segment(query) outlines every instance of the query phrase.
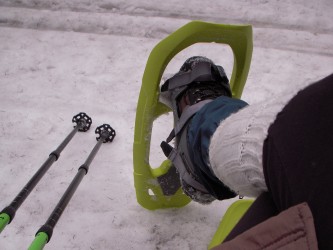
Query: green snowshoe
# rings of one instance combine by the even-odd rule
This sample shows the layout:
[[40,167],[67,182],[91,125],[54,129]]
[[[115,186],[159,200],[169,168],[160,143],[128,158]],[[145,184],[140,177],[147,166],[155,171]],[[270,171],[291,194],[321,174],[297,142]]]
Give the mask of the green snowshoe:
[[198,21],[193,21],[180,28],[157,44],[151,53],[148,59],[143,77],[142,84],[137,107],[134,140],[133,150],[134,172],[134,179],[137,199],[139,204],[145,208],[153,210],[162,208],[181,207],[189,203],[190,199],[181,191],[179,177],[177,172],[169,160],[164,160],[158,168],[152,168],[149,161],[151,133],[154,120],[163,114],[171,111],[168,107],[159,101],[160,89],[160,83],[163,72],[170,61],[177,53],[190,46],[197,43],[215,43],[226,44],[230,46],[233,52],[234,58],[234,65],[230,82],[233,97],[240,98],[248,75],[252,53],[252,27],[249,25],[229,25],[209,23]]

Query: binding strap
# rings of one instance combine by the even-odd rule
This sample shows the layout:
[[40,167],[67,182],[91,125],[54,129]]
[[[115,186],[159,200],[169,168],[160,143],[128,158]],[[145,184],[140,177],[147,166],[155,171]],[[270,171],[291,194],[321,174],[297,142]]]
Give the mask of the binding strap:
[[209,193],[205,187],[195,178],[194,167],[190,159],[188,150],[187,149],[187,139],[186,141],[187,129],[189,127],[185,127],[184,131],[179,142],[178,150],[169,145],[166,141],[162,141],[161,146],[162,150],[169,160],[171,160],[173,164],[177,170],[179,174],[181,179],[194,188],[204,193]]
[[177,123],[176,123],[174,128],[169,135],[166,141],[167,141],[168,144],[173,138],[175,138],[183,128],[184,126],[193,115],[197,112],[205,105],[214,100],[210,99],[207,99],[190,106],[186,106],[180,118]]
[[224,72],[223,68],[220,66],[212,64],[208,62],[198,62],[193,68],[192,70],[185,72],[180,72],[169,79],[162,85],[161,90],[162,92],[175,89],[181,87],[188,85],[194,82],[207,82],[211,81],[216,82],[221,82],[229,90],[230,93],[230,89],[228,85],[228,79]]
[[[194,177],[194,167],[191,161],[188,150],[187,143],[187,136],[188,122],[194,114],[198,112],[202,107],[213,100],[207,99],[190,106],[186,106],[179,120],[175,125],[175,128],[171,132],[166,140],[167,141],[162,141],[161,145],[160,145],[164,153],[168,159],[172,161],[179,174],[181,179],[194,188],[200,191],[205,193],[209,193],[205,187]],[[178,150],[177,150],[168,144],[175,137],[182,132],[178,146]]]

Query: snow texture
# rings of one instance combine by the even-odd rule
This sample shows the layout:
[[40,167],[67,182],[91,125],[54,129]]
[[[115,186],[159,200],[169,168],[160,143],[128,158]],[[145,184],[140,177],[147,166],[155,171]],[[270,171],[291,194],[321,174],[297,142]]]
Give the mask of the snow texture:
[[[278,92],[317,80],[332,73],[333,57],[333,0],[310,1],[306,0],[212,1],[208,4],[200,0],[187,1],[83,0],[62,1],[58,0],[0,0],[0,156],[1,168],[0,183],[1,209],[8,205],[51,153],[72,130],[71,118],[82,110],[93,118],[92,129],[86,133],[78,133],[20,208],[13,222],[1,233],[0,248],[6,250],[27,249],[40,226],[44,223],[95,144],[94,127],[108,122],[118,133],[112,144],[103,145],[55,228],[53,237],[44,249],[183,249],[206,249],[218,226],[220,220],[233,200],[218,202],[205,206],[192,202],[184,208],[149,211],[141,207],[136,200],[133,177],[132,149],[136,106],[146,61],[153,47],[163,38],[191,20],[199,20],[229,24],[252,24],[254,31],[254,52],[248,80],[242,98],[251,104],[270,97]],[[230,48],[214,44],[197,44],[176,55],[167,68],[164,77],[177,71],[186,58],[195,55],[205,56],[224,66],[229,76],[232,70],[233,60]],[[163,158],[158,145],[166,137],[172,126],[172,116],[168,115],[155,123],[153,132],[152,149],[152,161],[159,162]]]

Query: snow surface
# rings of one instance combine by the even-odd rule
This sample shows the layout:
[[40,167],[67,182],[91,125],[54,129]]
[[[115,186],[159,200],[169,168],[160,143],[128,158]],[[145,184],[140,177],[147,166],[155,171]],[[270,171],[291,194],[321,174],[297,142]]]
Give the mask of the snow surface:
[[[116,131],[117,135],[113,143],[103,145],[58,223],[51,240],[44,249],[206,249],[224,213],[233,200],[218,202],[205,206],[192,202],[184,208],[149,211],[141,207],[136,201],[133,178],[132,150],[136,105],[146,62],[150,52],[159,41],[178,28],[192,20],[199,20],[221,23],[252,23],[254,31],[254,52],[248,80],[242,98],[252,104],[288,88],[314,81],[332,73],[333,57],[333,2],[329,0],[310,1],[306,0],[211,1],[207,4],[200,0],[187,1],[83,0],[62,1],[58,0],[0,0],[0,154],[1,170],[0,181],[1,209],[8,205],[51,153],[72,130],[71,118],[82,110],[93,118],[93,128],[85,134],[78,133],[63,152],[59,160],[53,165],[17,212],[15,219],[1,234],[0,249],[26,249],[32,241],[37,230],[44,223],[95,144],[94,127],[108,122]],[[205,55],[225,67],[228,74],[232,71],[232,55],[230,49],[220,45],[210,44],[199,44],[186,49],[174,58],[166,70],[165,75],[174,73],[186,58],[193,55]],[[170,131],[172,116],[167,116],[161,121],[157,121],[158,130],[154,126],[152,146],[152,161],[159,162],[162,156],[157,144],[164,138],[164,131]]]

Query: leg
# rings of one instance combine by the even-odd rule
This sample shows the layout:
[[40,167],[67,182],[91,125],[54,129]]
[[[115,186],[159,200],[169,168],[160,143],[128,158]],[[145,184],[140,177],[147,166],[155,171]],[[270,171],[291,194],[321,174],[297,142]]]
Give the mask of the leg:
[[332,130],[333,126],[333,74],[315,84],[311,85],[297,94],[285,107],[278,115],[276,120],[271,126],[264,144],[263,155],[263,163],[265,178],[269,191],[278,210],[282,211],[294,205],[304,202],[308,203],[314,217],[316,231],[318,240],[319,249],[333,249],[333,240],[332,236],[333,220],[333,202],[332,198],[333,190],[333,134]]
[[234,228],[227,237],[224,241],[225,242],[231,240],[240,234],[244,232],[254,226],[264,221],[269,218],[278,214],[278,213],[271,196],[269,193],[263,193],[256,199],[249,209]]

